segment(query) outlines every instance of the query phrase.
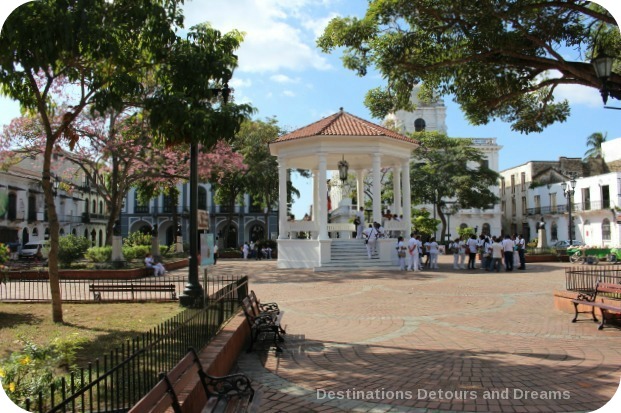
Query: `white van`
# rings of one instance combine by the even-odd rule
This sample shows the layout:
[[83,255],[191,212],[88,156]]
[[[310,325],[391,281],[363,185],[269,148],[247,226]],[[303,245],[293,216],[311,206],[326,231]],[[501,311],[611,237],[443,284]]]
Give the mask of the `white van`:
[[19,259],[35,259],[39,250],[41,251],[41,257],[43,260],[47,260],[49,255],[50,247],[49,241],[33,241],[35,242],[30,242],[23,246],[22,247],[19,253]]

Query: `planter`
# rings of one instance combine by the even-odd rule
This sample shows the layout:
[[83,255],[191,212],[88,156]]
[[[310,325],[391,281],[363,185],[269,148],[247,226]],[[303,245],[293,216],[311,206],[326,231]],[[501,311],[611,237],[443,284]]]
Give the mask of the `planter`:
[[531,255],[525,254],[526,263],[545,262],[568,262],[568,256],[562,256],[554,254],[545,254]]
[[[132,269],[109,269],[79,270],[69,270],[63,269],[59,270],[59,275],[61,279],[111,279],[126,280],[142,278],[149,276],[153,273],[146,268],[136,268]],[[8,279],[20,279],[37,280],[49,278],[47,270],[35,271],[37,270],[25,270],[21,271],[12,271],[8,273]],[[164,264],[167,270],[174,270],[188,266],[189,259],[181,259],[181,260],[170,262]]]

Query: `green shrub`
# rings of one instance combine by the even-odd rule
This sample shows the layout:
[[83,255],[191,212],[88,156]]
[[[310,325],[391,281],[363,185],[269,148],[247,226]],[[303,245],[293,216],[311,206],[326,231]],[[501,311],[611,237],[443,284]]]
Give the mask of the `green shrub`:
[[123,244],[128,247],[139,246],[151,246],[151,242],[152,236],[149,234],[145,234],[139,231],[131,232],[128,237],[124,239]]
[[59,246],[58,259],[61,264],[67,265],[84,257],[84,255],[90,247],[90,242],[88,238],[71,234],[59,238]]
[[[25,404],[25,399],[37,394],[41,391],[45,398],[49,393],[50,384],[55,384],[58,389],[63,377],[67,378],[67,373],[76,370],[75,362],[76,358],[76,352],[88,341],[75,334],[62,338],[56,337],[48,346],[40,346],[24,338],[19,338],[24,345],[21,351],[14,352],[7,358],[0,361],[0,378],[2,378],[2,385],[10,399],[15,403],[22,406]],[[48,400],[44,399],[45,410],[51,407]],[[81,383],[74,383],[79,387]],[[77,378],[79,382],[79,374]]]
[[129,261],[135,260],[137,259],[142,260],[151,249],[150,244],[149,246],[145,245],[138,245],[134,246],[123,246],[123,254],[126,260]]
[[92,262],[99,263],[106,262],[111,260],[112,250],[112,246],[104,246],[102,247],[95,247],[89,248],[85,254],[85,258]]

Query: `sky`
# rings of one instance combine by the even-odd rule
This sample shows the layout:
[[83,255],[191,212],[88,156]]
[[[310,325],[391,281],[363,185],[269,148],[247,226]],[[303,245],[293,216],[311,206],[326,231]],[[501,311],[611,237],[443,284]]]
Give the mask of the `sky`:
[[[367,0],[187,0],[184,9],[186,18],[185,28],[205,21],[224,32],[236,29],[247,34],[239,52],[239,65],[230,84],[233,88],[236,101],[251,103],[258,111],[255,118],[276,117],[283,128],[293,130],[335,113],[342,107],[349,113],[377,123],[382,120],[373,119],[363,102],[367,90],[384,84],[378,73],[371,73],[362,79],[342,66],[340,53],[323,54],[314,43],[331,18],[338,16],[363,16],[367,5]],[[497,143],[503,147],[499,159],[500,171],[534,160],[557,160],[560,156],[582,157],[586,149],[585,143],[588,136],[595,132],[607,133],[608,140],[621,137],[621,111],[604,109],[599,92],[591,87],[560,87],[556,99],[568,99],[571,105],[571,115],[567,121],[547,128],[543,132],[526,135],[511,131],[510,124],[495,122],[482,126],[469,125],[459,108],[450,98],[446,96],[448,135],[452,137],[497,138]],[[293,204],[293,214],[300,219],[308,210],[312,192],[309,180],[294,179],[294,183],[304,195]],[[19,107],[14,103],[0,96],[0,128],[19,114]],[[0,7],[0,22],[24,0],[2,0]],[[621,6],[619,0],[598,0],[620,20]],[[610,99],[609,105],[621,106],[621,102]]]

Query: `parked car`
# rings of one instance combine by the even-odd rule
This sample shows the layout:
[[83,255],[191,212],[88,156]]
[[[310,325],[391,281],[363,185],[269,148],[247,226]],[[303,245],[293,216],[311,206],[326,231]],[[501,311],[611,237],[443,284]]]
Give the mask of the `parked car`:
[[[559,249],[568,248],[570,244],[569,240],[558,240],[554,245],[555,248]],[[572,246],[581,246],[585,245],[582,241],[572,240],[571,245]]]
[[38,241],[34,242],[30,242],[24,245],[19,253],[19,259],[33,259],[37,258],[38,251],[40,251],[39,259],[47,260],[48,258],[50,247],[49,241]]

